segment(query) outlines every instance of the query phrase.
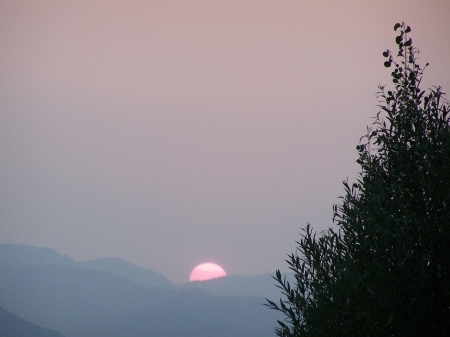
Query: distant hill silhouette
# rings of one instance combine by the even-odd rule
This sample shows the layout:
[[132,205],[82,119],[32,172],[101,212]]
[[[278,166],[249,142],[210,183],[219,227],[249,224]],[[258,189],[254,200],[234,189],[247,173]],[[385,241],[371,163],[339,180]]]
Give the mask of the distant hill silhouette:
[[273,337],[276,319],[281,317],[261,304],[261,299],[236,296],[215,296],[204,291],[196,290],[197,291],[182,292],[178,295],[164,301],[160,305],[150,307],[118,319],[107,328],[97,332],[91,336],[100,337],[120,337],[124,336],[143,337],[151,336],[166,337],[185,337],[189,336],[202,337]]
[[172,287],[174,286],[165,276],[150,269],[139,267],[128,262],[117,258],[103,258],[85,261],[77,262],[65,255],[64,256],[52,249],[48,248],[36,247],[28,245],[4,244],[0,244],[0,265],[29,265],[33,266],[50,265],[65,265],[94,270],[106,272],[118,276],[124,277],[136,283],[148,286]]
[[50,330],[31,323],[15,315],[0,307],[0,337],[64,337],[63,335],[55,331]]
[[[280,290],[275,286],[275,282],[270,273],[252,276],[236,275],[222,277],[205,281],[200,281],[185,283],[177,286],[178,289],[202,289],[217,295],[248,296],[267,298],[272,300],[276,300],[280,298]],[[291,283],[295,282],[294,277],[292,273],[288,273],[286,276]]]
[[163,275],[146,268],[142,268],[125,261],[118,258],[101,258],[99,259],[77,262],[77,266],[88,269],[107,272],[117,276],[121,276],[141,285],[152,287],[152,286],[165,287],[173,287],[174,285],[165,277]]
[[33,323],[59,331],[69,336],[79,335],[80,329],[101,324],[105,324],[119,316],[156,304],[176,294],[172,291],[164,288],[150,288],[132,282],[124,278],[104,272],[94,271],[65,265],[19,266],[7,266],[3,265],[0,272],[0,303],[9,311]]
[[75,265],[76,263],[74,260],[65,255],[64,256],[60,254],[53,249],[41,247],[36,247],[22,244],[18,245],[14,244],[0,244],[0,265],[41,265],[45,264],[62,265]]
[[[145,336],[172,337],[182,336],[209,337],[230,337],[273,336],[278,313],[263,306],[264,298],[256,296],[265,292],[265,282],[269,280],[269,276],[245,277],[233,277],[175,286],[161,275],[148,269],[138,267],[119,259],[101,259],[89,261],[77,262],[50,249],[19,245],[0,245],[1,260],[0,269],[0,304],[10,312],[32,323],[61,332],[68,337]],[[209,288],[223,296],[218,296],[201,289],[195,288]],[[241,295],[245,296],[225,296],[228,294]],[[241,287],[241,294],[235,287]]]
[[[60,265],[67,265],[92,270],[107,272],[114,275],[123,277],[135,283],[150,287],[160,287],[182,289],[200,289],[205,290],[217,295],[248,296],[267,298],[275,300],[281,297],[279,290],[276,286],[271,274],[262,274],[253,276],[239,275],[235,275],[204,281],[190,282],[174,286],[165,276],[150,269],[140,267],[118,258],[103,258],[77,262],[67,256],[61,255],[54,250],[49,248],[40,248],[26,245],[0,244],[0,264],[13,265],[32,265],[37,266],[45,264]],[[289,281],[294,281],[292,272],[287,275]]]

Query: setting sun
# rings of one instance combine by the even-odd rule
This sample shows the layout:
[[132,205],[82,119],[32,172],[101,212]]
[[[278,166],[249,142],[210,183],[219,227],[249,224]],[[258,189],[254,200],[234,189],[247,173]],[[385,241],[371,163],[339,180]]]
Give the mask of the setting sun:
[[224,269],[218,265],[213,263],[203,263],[194,268],[191,273],[190,276],[189,280],[190,282],[195,281],[202,281],[220,277],[226,276],[226,273]]

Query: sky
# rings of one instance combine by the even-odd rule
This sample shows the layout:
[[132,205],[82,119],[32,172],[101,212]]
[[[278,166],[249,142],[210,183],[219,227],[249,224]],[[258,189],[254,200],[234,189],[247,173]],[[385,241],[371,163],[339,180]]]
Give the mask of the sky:
[[420,49],[420,64],[429,63],[421,88],[439,85],[450,92],[450,1],[384,0],[377,1],[347,0],[160,0],[72,0],[0,0],[0,227],[0,242],[50,247],[77,260],[117,257],[161,273],[175,283],[187,282],[193,267],[206,261],[221,265],[228,275],[274,273],[276,269],[287,270],[286,255],[294,251],[301,229],[309,222],[319,232],[332,226],[332,207],[344,193],[342,180],[355,180],[358,172],[356,146],[378,111],[376,94],[378,84],[391,86],[390,70],[383,67],[383,50],[396,50],[394,24],[402,20],[412,28],[413,44]]

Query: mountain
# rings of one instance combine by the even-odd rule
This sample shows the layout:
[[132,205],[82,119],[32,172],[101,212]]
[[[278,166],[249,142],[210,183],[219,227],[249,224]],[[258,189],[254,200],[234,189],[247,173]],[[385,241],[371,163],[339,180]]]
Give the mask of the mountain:
[[63,337],[63,335],[55,331],[50,330],[31,323],[17,316],[10,313],[6,310],[0,307],[0,337]]
[[101,258],[99,259],[77,262],[77,266],[83,268],[87,269],[107,272],[114,275],[124,277],[136,283],[150,287],[154,286],[161,287],[173,287],[173,284],[165,277],[163,275],[146,268],[142,268],[120,259],[116,258]]
[[218,296],[199,289],[182,289],[178,290],[154,287],[146,287],[112,274],[69,266],[46,265],[42,266],[8,266],[2,265],[0,276],[0,303],[9,311],[31,322],[64,333],[67,337],[146,336],[173,337],[182,336],[208,337],[212,335],[217,337],[272,336],[276,323],[277,313],[263,306],[264,299],[238,296]]
[[[276,300],[280,297],[280,291],[276,286],[271,274],[264,274],[252,276],[240,275],[235,275],[204,281],[190,282],[175,286],[165,276],[150,269],[140,267],[118,258],[103,258],[77,262],[65,255],[61,255],[54,250],[49,248],[40,248],[26,245],[0,244],[0,265],[32,265],[37,266],[46,264],[59,265],[67,265],[97,271],[107,272],[113,275],[123,277],[135,283],[148,287],[158,287],[182,289],[202,289],[217,295],[250,296],[265,298]],[[291,283],[294,279],[292,273],[288,273],[286,276]]]
[[[0,304],[11,313],[32,323],[58,331],[69,337],[150,336],[169,337],[187,336],[204,337],[210,336],[225,337],[273,336],[278,313],[263,306],[265,299],[257,296],[265,292],[263,286],[258,286],[256,280],[269,280],[268,276],[246,277],[232,277],[177,286],[172,285],[168,280],[153,271],[135,266],[119,259],[101,259],[89,261],[77,262],[50,249],[19,245],[0,245]],[[220,296],[206,291],[208,283],[213,291],[221,294]],[[242,295],[246,296],[230,296],[226,294]]]
[[115,318],[146,307],[150,305],[156,305],[163,300],[175,295],[172,290],[161,288],[150,288],[132,282],[124,278],[103,272],[89,270],[65,265],[22,266],[8,266],[2,265],[0,275],[0,302],[2,306],[11,312],[33,323],[59,331],[69,336],[75,336],[79,335],[81,327],[85,328],[107,323]]
[[[217,295],[246,296],[251,296],[271,299],[276,300],[280,298],[280,291],[276,286],[271,274],[264,274],[252,276],[238,275],[234,275],[205,281],[184,283],[176,286],[168,280],[165,276],[150,269],[139,267],[121,259],[117,258],[103,258],[85,261],[77,262],[65,255],[61,255],[54,250],[49,248],[40,248],[26,245],[0,244],[0,265],[32,265],[36,266],[43,265],[67,265],[97,271],[105,272],[125,278],[135,283],[148,287],[158,287],[182,289],[202,289]],[[291,283],[294,279],[292,273],[288,273],[286,276]]]
[[[201,289],[212,293],[218,295],[245,296],[251,296],[255,297],[266,298],[277,301],[281,296],[280,290],[274,285],[276,283],[271,274],[263,274],[252,276],[234,275],[204,281],[200,281],[185,283],[177,286],[178,289]],[[291,272],[286,275],[287,280],[292,284],[295,280],[294,276]]]
[[64,256],[49,248],[31,246],[22,244],[19,245],[7,243],[9,244],[0,244],[0,265],[43,265],[47,264],[58,265],[74,265],[77,263],[66,255]]
[[118,276],[124,277],[136,283],[149,287],[155,286],[160,287],[173,287],[174,285],[164,276],[150,269],[139,267],[121,259],[117,258],[103,258],[85,261],[77,262],[66,255],[62,255],[53,249],[41,247],[36,247],[28,245],[4,244],[0,244],[0,265],[28,265],[32,266],[53,265],[64,265],[105,272]]
[[202,337],[245,337],[273,337],[276,320],[281,316],[262,305],[261,299],[236,296],[215,296],[209,293],[197,290],[188,292],[184,291],[173,297],[164,301],[157,306],[153,306],[117,319],[113,324],[91,334],[86,332],[85,336],[90,337],[144,337],[150,336],[167,337],[185,337],[189,336]]

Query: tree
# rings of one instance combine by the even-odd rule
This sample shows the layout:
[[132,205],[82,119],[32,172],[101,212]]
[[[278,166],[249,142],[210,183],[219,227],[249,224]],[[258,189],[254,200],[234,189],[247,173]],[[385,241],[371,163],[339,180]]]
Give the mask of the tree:
[[296,252],[289,255],[287,262],[295,277],[295,284],[290,284],[277,270],[275,278],[284,298],[277,303],[268,300],[268,306],[283,313],[285,317],[276,330],[277,336],[450,336],[450,108],[441,87],[432,87],[427,93],[419,88],[424,70],[417,62],[417,51],[409,37],[411,27],[397,23],[393,29],[400,32],[396,39],[399,53],[395,56],[388,50],[383,53],[386,67],[393,67],[392,75],[393,89],[386,92],[385,86],[379,86],[380,111],[357,147],[361,169],[355,183],[343,182],[345,193],[340,204],[334,206],[334,222],[337,227],[318,234],[313,231],[309,224],[302,231]]

